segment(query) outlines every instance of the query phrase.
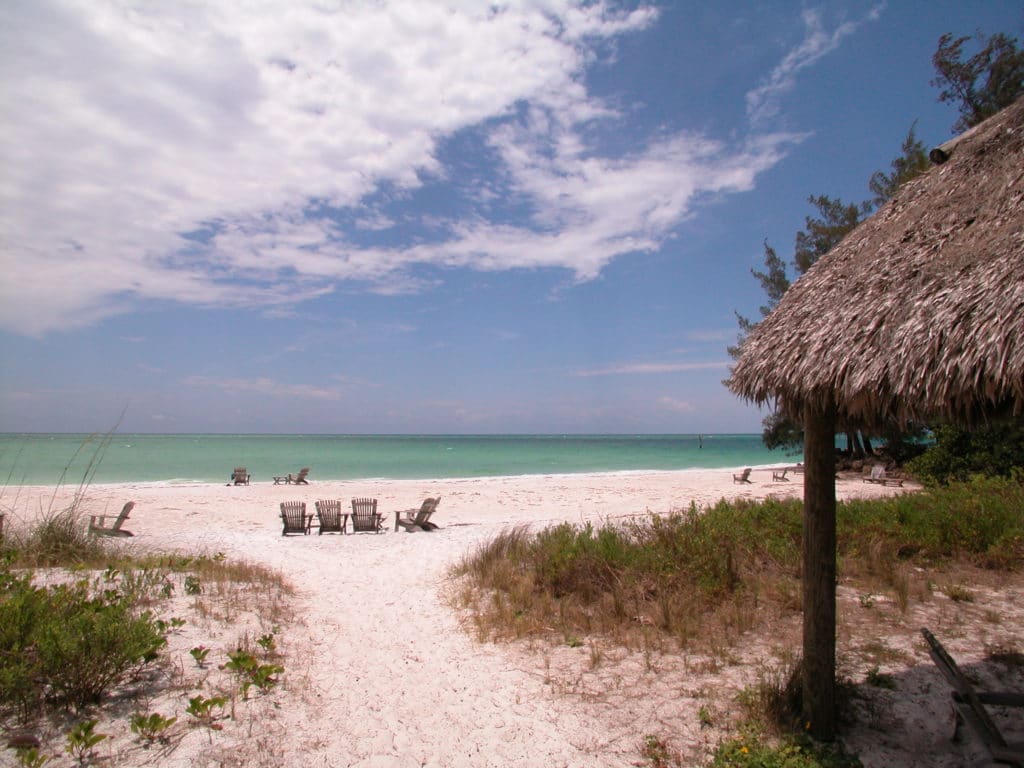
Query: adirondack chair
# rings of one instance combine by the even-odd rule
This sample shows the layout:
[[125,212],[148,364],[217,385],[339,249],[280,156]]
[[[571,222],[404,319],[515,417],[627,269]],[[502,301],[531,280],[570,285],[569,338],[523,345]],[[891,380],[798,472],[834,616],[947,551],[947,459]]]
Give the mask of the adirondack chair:
[[306,503],[298,501],[280,502],[280,514],[283,525],[282,536],[290,534],[298,534],[309,535],[311,527],[313,516],[306,513]]
[[885,476],[885,467],[880,464],[874,464],[868,474],[863,479],[864,482],[873,483],[882,483]]
[[318,535],[325,533],[345,533],[347,527],[348,513],[342,513],[342,502],[338,500],[319,500],[315,503],[319,524]]
[[308,484],[308,480],[306,478],[310,470],[307,466],[301,469],[298,473],[281,476],[273,476],[274,485],[283,484]]
[[248,485],[250,481],[250,475],[245,467],[236,467],[232,473],[231,480],[234,485]]
[[430,522],[429,518],[434,512],[441,498],[426,498],[419,509],[401,510],[395,512],[395,532],[400,526],[408,532],[413,532],[418,529],[429,531],[439,528],[435,523]]
[[888,475],[884,466],[880,464],[876,464],[872,468],[869,475],[864,477],[864,482],[876,483],[883,485],[891,485],[903,487],[903,479]]
[[88,530],[92,535],[98,535],[116,537],[132,537],[133,533],[122,528],[124,521],[128,519],[130,511],[134,508],[135,502],[130,500],[123,507],[120,513],[116,518],[111,525],[107,526],[106,521],[107,515],[91,515]]
[[951,687],[952,706],[955,718],[952,740],[958,740],[961,726],[965,721],[980,739],[991,760],[997,763],[1024,768],[1024,745],[1008,745],[984,705],[1024,707],[1024,693],[1006,692],[986,692],[976,691],[971,683],[962,673],[957,664],[942,645],[927,628],[922,628],[921,632],[929,647],[929,653],[936,665]]
[[286,478],[286,484],[308,484],[308,480],[306,478],[310,470],[310,467],[303,467],[296,475],[289,474]]
[[772,471],[772,477],[773,481],[788,481],[787,474],[789,468],[783,468],[780,470],[777,469]]
[[369,532],[378,533],[383,532],[382,515],[377,513],[377,500],[369,498],[352,498],[352,512],[350,516],[353,533],[360,532]]
[[733,483],[749,483],[753,482],[749,479],[752,469],[748,467],[749,468],[744,468],[742,472],[738,475],[734,474],[733,477]]

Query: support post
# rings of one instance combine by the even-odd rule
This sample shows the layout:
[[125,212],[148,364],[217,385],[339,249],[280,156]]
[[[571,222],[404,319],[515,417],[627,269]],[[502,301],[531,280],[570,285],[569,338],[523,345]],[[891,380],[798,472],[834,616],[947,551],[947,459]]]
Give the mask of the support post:
[[804,406],[804,440],[805,462],[803,537],[803,664],[802,681],[804,722],[811,735],[818,739],[829,741],[835,738],[836,712],[835,677],[836,585],[835,408],[831,401],[823,407]]

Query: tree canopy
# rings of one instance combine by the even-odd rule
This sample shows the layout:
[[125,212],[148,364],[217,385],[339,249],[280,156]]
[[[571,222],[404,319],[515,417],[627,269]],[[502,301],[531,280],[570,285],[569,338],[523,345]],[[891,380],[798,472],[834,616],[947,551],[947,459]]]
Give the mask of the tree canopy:
[[937,74],[930,84],[942,89],[938,101],[956,104],[960,117],[953,126],[954,133],[960,133],[976,125],[1012,103],[1024,93],[1024,50],[1018,50],[1016,39],[1001,33],[994,34],[986,40],[979,31],[974,37],[981,49],[965,60],[964,45],[973,39],[969,36],[954,37],[951,32],[941,36],[932,61]]

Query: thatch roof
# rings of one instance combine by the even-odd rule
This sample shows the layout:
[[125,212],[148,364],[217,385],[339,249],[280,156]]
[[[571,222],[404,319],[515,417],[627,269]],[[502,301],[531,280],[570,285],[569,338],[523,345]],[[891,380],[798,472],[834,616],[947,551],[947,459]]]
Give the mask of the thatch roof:
[[727,385],[736,393],[755,402],[773,401],[795,416],[805,404],[834,399],[840,420],[866,425],[924,420],[939,416],[970,425],[989,416],[1024,414],[1024,98],[956,140],[946,161],[901,188],[896,196],[850,234],[788,289],[778,307],[748,335]]

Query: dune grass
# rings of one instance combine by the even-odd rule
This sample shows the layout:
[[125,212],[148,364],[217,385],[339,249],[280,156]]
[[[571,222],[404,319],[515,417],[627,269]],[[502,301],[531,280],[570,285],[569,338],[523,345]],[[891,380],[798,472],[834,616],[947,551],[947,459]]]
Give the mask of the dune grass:
[[[704,510],[694,506],[665,516],[654,515],[623,524],[561,524],[533,532],[523,527],[506,530],[463,559],[452,573],[462,578],[461,605],[472,610],[480,637],[512,638],[553,631],[568,637],[606,634],[631,645],[630,637],[653,626],[683,647],[737,636],[752,627],[767,604],[779,611],[798,610],[802,505],[798,500],[722,501]],[[957,560],[993,570],[1018,568],[1024,554],[1024,485],[995,477],[882,499],[860,499],[837,505],[837,544],[841,576],[861,579],[896,590],[906,589],[899,576],[908,564],[933,565]]]
[[[456,602],[465,609],[481,640],[546,636],[570,644],[617,643],[628,649],[686,649],[721,654],[746,632],[800,608],[802,502],[769,499],[761,502],[723,501],[702,510],[694,506],[665,516],[652,515],[626,523],[557,525],[534,532],[524,527],[509,529],[477,548],[452,569],[459,588]],[[859,586],[867,596],[889,591],[902,611],[908,607],[911,570],[927,580],[929,574],[962,566],[1009,571],[1024,564],[1024,487],[1018,479],[981,478],[917,493],[844,502],[837,506],[837,543],[840,579]],[[836,748],[813,744],[791,731],[799,709],[794,682],[798,678],[799,659],[790,668],[741,692],[739,700],[746,725],[741,733],[722,742],[711,759],[713,768],[787,767],[792,768],[835,768],[859,764]],[[641,751],[647,766],[679,765],[662,741],[651,735]]]

